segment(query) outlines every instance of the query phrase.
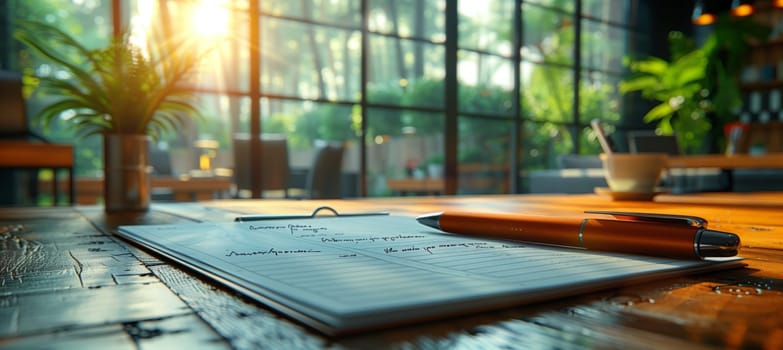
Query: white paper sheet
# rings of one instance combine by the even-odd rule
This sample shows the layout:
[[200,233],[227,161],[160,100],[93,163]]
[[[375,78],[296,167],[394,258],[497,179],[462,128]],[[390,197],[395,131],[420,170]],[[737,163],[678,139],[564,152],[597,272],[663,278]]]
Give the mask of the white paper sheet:
[[555,298],[640,281],[697,271],[737,266],[736,259],[721,263],[609,254],[445,234],[420,224],[410,217],[372,216],[215,224],[205,223],[200,224],[120,227],[119,235],[152,249],[234,288],[328,334],[339,334]]

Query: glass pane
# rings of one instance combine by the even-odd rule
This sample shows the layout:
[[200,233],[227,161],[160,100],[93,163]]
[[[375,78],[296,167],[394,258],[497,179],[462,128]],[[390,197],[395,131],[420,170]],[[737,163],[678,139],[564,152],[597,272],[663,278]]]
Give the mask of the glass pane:
[[[234,161],[232,153],[232,136],[236,133],[232,130],[244,130],[235,126],[243,120],[248,120],[249,106],[249,99],[245,98],[228,97],[224,95],[212,94],[199,94],[197,107],[204,117],[198,121],[186,123],[176,131],[164,135],[151,146],[151,157],[155,159],[155,154],[168,153],[164,164],[159,157],[157,165],[153,160],[154,173],[158,175],[175,175],[192,174],[200,170],[207,170],[204,165],[199,163],[199,155],[206,154],[209,158],[208,170],[232,169],[234,165]],[[162,171],[156,167],[161,164],[165,166],[166,171]],[[200,146],[207,144],[211,146]]]
[[573,83],[573,71],[567,68],[536,64],[522,63],[522,83],[521,94],[523,117],[528,119],[566,123],[573,122],[573,98],[574,94]]
[[579,133],[580,153],[584,155],[595,155],[603,153],[602,149],[598,140],[595,131],[590,127],[583,127]]
[[[383,196],[404,194],[421,195],[443,192],[441,188],[428,187],[428,179],[442,179],[444,116],[439,113],[427,113],[401,109],[390,109],[370,108],[368,112],[367,163],[368,195],[373,196]],[[402,180],[419,187],[402,189],[395,187],[395,180],[398,184]]]
[[572,0],[522,0],[526,3],[532,3],[551,8],[562,10],[573,13],[575,4],[576,1]]
[[653,39],[651,35],[647,33],[631,32],[633,33],[626,33],[629,37],[627,48],[626,56],[633,57],[643,57],[649,55],[649,53],[653,51]]
[[369,48],[370,56],[368,60],[368,102],[372,103],[395,104],[410,106],[442,108],[444,104],[445,89],[443,84],[445,75],[444,60],[445,50],[443,46],[391,38],[371,34]]
[[[96,48],[104,46],[112,35],[111,4],[105,1],[97,1],[81,2],[77,4],[67,0],[56,0],[51,1],[4,1],[2,5],[8,7],[10,21],[4,23],[13,25],[13,19],[44,22],[55,26],[77,38],[82,45],[89,48]],[[6,15],[4,7],[3,15]]]
[[544,169],[553,169],[558,167],[558,158],[563,155],[572,153],[574,148],[571,132],[568,128],[562,125],[548,122],[528,122],[523,124],[523,144],[522,148],[523,167],[525,170]]
[[[298,150],[303,150],[311,148],[315,140],[337,141],[358,140],[359,125],[355,114],[361,113],[351,105],[342,105],[326,103],[316,103],[308,101],[291,101],[263,98],[261,101],[262,129],[264,133],[274,133],[287,134],[289,147]],[[304,166],[308,164],[305,158],[302,162],[297,162],[295,166]]]
[[468,48],[509,56],[514,52],[512,44],[514,2],[502,0],[485,1],[477,0],[463,0],[459,2],[459,47]]
[[250,99],[246,97],[232,97],[224,95],[212,94],[201,94],[199,108],[204,118],[198,125],[198,137],[204,139],[210,139],[218,141],[221,146],[230,144],[231,136],[235,133],[249,131],[249,119]]
[[409,1],[387,0],[368,0],[369,9],[368,24],[370,32],[389,34],[405,38],[417,38],[439,43],[445,42],[445,0],[415,0]]
[[[75,3],[71,1],[60,0],[43,2],[39,1],[18,1],[4,2],[2,6],[7,6],[10,27],[4,32],[9,34],[15,30],[12,24],[18,20],[40,21],[53,25],[74,37],[82,45],[89,49],[94,49],[106,46],[112,34],[110,1],[91,1]],[[30,128],[35,133],[44,137],[50,142],[70,144],[74,146],[75,176],[99,176],[102,169],[102,140],[101,136],[78,137],[63,115],[48,128],[44,128],[34,116],[40,109],[60,99],[38,89],[24,101]],[[39,76],[63,76],[67,74],[62,69],[28,50],[19,43],[8,38],[2,38],[10,40],[12,52],[4,52],[3,59],[9,58],[8,65],[13,71],[30,73]]]
[[249,65],[247,61],[249,57],[249,50],[246,43],[249,23],[248,14],[244,12],[234,11],[218,12],[212,16],[226,16],[227,25],[225,35],[199,40],[204,50],[210,50],[209,55],[205,57],[199,70],[198,86],[207,89],[223,91],[234,91],[247,92],[249,88]]
[[194,84],[200,88],[210,90],[222,90],[247,91],[249,85],[248,78],[248,64],[242,64],[249,56],[246,42],[248,30],[248,12],[242,10],[242,3],[236,5],[226,0],[205,2],[179,1],[135,1],[130,8],[130,22],[134,33],[141,33],[148,40],[176,43],[183,40],[195,50],[203,54]]
[[360,69],[360,47],[361,43],[359,32],[318,26],[297,22],[267,18],[261,24],[261,86],[263,94],[275,94],[312,99],[355,100],[359,97]]
[[536,62],[546,62],[566,64],[572,64],[573,60],[574,32],[573,19],[571,15],[565,15],[559,12],[532,6],[525,6],[522,11],[524,28],[523,33],[523,47],[521,53],[523,59]]
[[459,51],[458,76],[460,84],[458,91],[458,107],[460,112],[486,112],[494,114],[507,114],[511,112],[512,103],[513,75],[513,68],[512,61],[494,56],[484,55],[463,51]]
[[582,14],[586,16],[605,21],[622,24],[627,24],[630,18],[629,14],[630,0],[583,0],[582,9]]
[[583,69],[595,69],[620,73],[624,69],[623,60],[627,51],[627,39],[628,32],[621,28],[598,22],[587,20],[583,20],[582,25],[581,47],[582,63]]
[[458,190],[459,194],[496,194],[509,193],[509,173],[510,165],[509,150],[511,146],[510,141],[514,126],[512,121],[473,118],[469,117],[459,117],[458,169],[459,175]]
[[[299,0],[295,1],[285,0],[260,0],[260,9],[262,13],[272,15],[305,19],[318,23],[333,24],[356,28],[358,29],[361,23],[361,0]],[[267,20],[267,18],[262,18],[262,22]]]
[[619,83],[619,77],[597,72],[584,73],[581,78],[580,95],[580,118],[582,122],[586,124],[595,119],[601,120],[605,123],[616,124],[620,119],[620,102],[621,100],[616,88]]
[[[246,63],[249,57],[248,47],[243,41],[247,39],[248,27],[248,16],[246,12],[230,11],[210,11],[212,16],[224,17],[225,29],[220,29],[213,33],[206,32],[199,38],[200,48],[209,53],[204,58],[198,71],[197,86],[206,89],[224,91],[236,91],[247,92],[249,88],[249,64]],[[207,11],[203,9],[199,11]]]
[[291,195],[302,195],[301,191],[305,188],[307,174],[311,167],[315,153],[315,146],[318,142],[325,141],[342,143],[345,148],[341,168],[342,177],[341,182],[341,192],[343,196],[350,197],[358,196],[359,151],[358,124],[360,110],[350,105],[342,105],[326,103],[316,103],[308,101],[290,101],[274,99],[261,98],[262,129],[264,134],[282,134],[286,137],[289,156],[290,176],[290,186],[295,189]]

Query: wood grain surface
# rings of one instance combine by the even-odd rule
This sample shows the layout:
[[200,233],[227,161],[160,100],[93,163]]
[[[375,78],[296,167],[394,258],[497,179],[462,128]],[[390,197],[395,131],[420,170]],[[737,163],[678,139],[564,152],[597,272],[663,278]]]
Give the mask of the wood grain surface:
[[[783,348],[783,193],[733,194],[706,194],[657,196],[654,202],[617,202],[599,195],[422,197],[316,201],[298,200],[237,200],[194,203],[156,204],[145,214],[106,216],[101,207],[0,208],[0,348],[129,348],[203,348],[274,349],[325,348],[624,348],[647,349],[678,348]],[[741,255],[747,259],[745,268],[657,281],[497,311],[338,338],[328,338],[222,286],[116,238],[110,233],[119,224],[173,224],[186,222],[229,221],[239,214],[307,213],[319,205],[329,205],[342,212],[387,210],[396,215],[417,215],[449,209],[565,215],[577,215],[586,210],[613,210],[698,215],[706,218],[711,228],[739,233],[742,238]]]

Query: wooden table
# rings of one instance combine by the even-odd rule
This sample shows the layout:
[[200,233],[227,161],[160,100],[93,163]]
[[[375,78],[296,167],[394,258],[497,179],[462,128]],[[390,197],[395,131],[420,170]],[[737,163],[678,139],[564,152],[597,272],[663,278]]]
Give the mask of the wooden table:
[[783,168],[783,153],[771,153],[758,155],[740,154],[729,155],[717,154],[668,156],[668,168],[709,168],[732,169],[739,169],[743,168],[752,169],[766,169]]
[[387,187],[391,190],[401,195],[405,195],[408,193],[419,193],[435,195],[442,194],[445,188],[445,182],[443,178],[396,178],[396,179],[387,179]]
[[[220,176],[198,177],[152,176],[150,180],[152,190],[166,190],[171,192],[175,201],[199,201],[226,198],[231,190],[233,185],[232,178]],[[90,205],[99,203],[103,195],[103,182],[102,178],[94,177],[77,177],[75,181],[76,191],[75,190],[76,203],[83,205]],[[64,188],[68,189],[68,184],[65,184]]]
[[[54,188],[52,192],[55,206],[59,201],[59,183],[57,170],[64,169],[68,172],[68,183],[73,186],[74,178],[74,157],[72,145],[32,142],[20,140],[0,140],[0,168],[41,169],[52,169],[54,174],[52,183]],[[74,194],[72,190],[70,193],[70,203],[74,205]]]
[[[508,164],[464,163],[460,163],[458,168],[459,174],[459,190],[468,193],[509,193],[508,175],[510,168]],[[447,194],[446,189],[446,182],[444,178],[440,177],[429,177],[421,178],[409,177],[407,178],[395,178],[387,179],[387,188],[392,191],[401,195],[405,195],[411,193],[429,195],[434,195]]]
[[[64,348],[149,348],[174,346],[178,348],[266,348],[283,349],[306,348],[597,348],[668,349],[691,348],[783,348],[783,193],[712,194],[660,195],[652,202],[616,202],[598,195],[540,195],[404,198],[311,201],[307,200],[233,200],[192,203],[154,204],[147,214],[105,216],[101,207],[7,208],[0,211],[0,348],[36,348],[54,345]],[[446,209],[460,209],[564,215],[581,213],[584,209],[637,211],[698,215],[709,219],[711,228],[740,233],[746,268],[667,279],[492,312],[332,339],[325,337],[219,285],[197,277],[169,261],[163,261],[109,234],[119,224],[183,223],[196,221],[215,222],[228,221],[239,213],[306,213],[319,205],[329,205],[341,211],[387,210],[396,215],[416,215]]]
[[719,154],[694,155],[668,156],[668,166],[670,169],[713,168],[719,168],[724,175],[726,180],[725,186],[720,190],[731,190],[734,186],[734,169],[783,169],[783,153],[758,154],[760,155],[740,154],[727,155]]
[[211,177],[177,177],[155,176],[151,178],[151,184],[152,188],[167,189],[173,191],[175,201],[201,201],[214,199],[227,198],[233,184],[232,179],[228,177],[213,176]]

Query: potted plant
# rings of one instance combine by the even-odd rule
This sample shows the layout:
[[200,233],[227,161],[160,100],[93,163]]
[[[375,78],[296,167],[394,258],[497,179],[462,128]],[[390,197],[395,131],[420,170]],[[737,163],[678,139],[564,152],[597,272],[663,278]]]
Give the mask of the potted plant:
[[[734,18],[724,14],[718,20],[702,45],[697,46],[694,40],[677,31],[669,33],[670,60],[654,57],[625,60],[632,74],[618,85],[622,94],[639,91],[643,98],[659,102],[644,117],[645,123],[657,122],[657,131],[666,136],[677,131],[678,140],[688,153],[695,152],[705,145],[704,138],[709,132],[712,140],[720,140],[723,133],[723,125],[736,119],[736,115],[742,104],[739,77],[750,41],[766,40],[770,29],[747,18]],[[710,151],[715,151],[720,145],[712,145]]]
[[64,112],[71,113],[66,122],[81,136],[100,134],[103,138],[104,159],[104,203],[106,212],[129,211],[145,211],[149,208],[150,192],[148,150],[150,139],[179,128],[184,122],[199,115],[195,105],[195,95],[182,85],[195,75],[200,57],[196,51],[188,48],[184,41],[172,42],[146,47],[134,43],[127,32],[113,38],[105,48],[88,49],[62,30],[44,23],[27,21],[21,23],[14,37],[35,52],[67,73],[67,78],[51,76],[34,77],[39,91],[58,98],[57,102],[45,106],[34,118],[46,127],[59,119]]

